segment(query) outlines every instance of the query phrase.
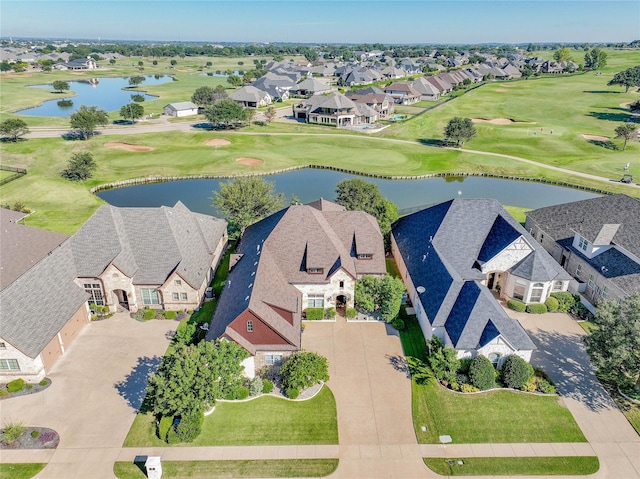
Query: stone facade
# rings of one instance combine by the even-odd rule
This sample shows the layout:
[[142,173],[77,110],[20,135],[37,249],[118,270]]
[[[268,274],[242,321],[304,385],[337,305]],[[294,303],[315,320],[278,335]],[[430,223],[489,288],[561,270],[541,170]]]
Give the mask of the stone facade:
[[303,295],[302,299],[303,311],[308,308],[309,295],[322,295],[324,302],[324,310],[331,307],[335,308],[339,296],[346,296],[346,308],[354,308],[355,280],[342,269],[339,270],[330,277],[329,283],[317,284],[293,284]]

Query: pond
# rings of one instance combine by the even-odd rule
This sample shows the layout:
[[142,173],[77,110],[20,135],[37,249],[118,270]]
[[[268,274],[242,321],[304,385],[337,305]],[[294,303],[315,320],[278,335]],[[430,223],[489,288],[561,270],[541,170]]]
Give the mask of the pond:
[[[386,180],[371,178],[363,179],[377,184],[381,193],[394,202],[400,209],[405,211],[455,198],[496,198],[501,204],[535,209],[546,206],[593,198],[599,195],[579,190],[532,182],[476,177],[449,177],[417,180]],[[217,192],[219,183],[229,180],[184,180],[162,183],[157,183],[103,191],[97,195],[114,206],[127,207],[155,207],[163,205],[172,206],[179,200],[192,210],[202,213],[223,216],[211,204],[214,189]],[[322,197],[328,200],[335,200],[335,189],[338,182],[343,179],[355,178],[356,176],[328,170],[305,169],[265,177],[275,183],[276,190],[285,194],[287,202],[294,195],[303,203],[310,202]]]
[[[33,116],[66,117],[78,110],[81,105],[95,105],[108,112],[118,110],[124,105],[132,101],[131,96],[135,94],[144,95],[145,100],[158,98],[140,91],[126,89],[130,77],[120,77],[116,78],[101,78],[73,81],[68,81],[70,90],[77,94],[71,97],[66,93],[54,93],[52,85],[32,85],[27,88],[38,88],[51,90],[52,100],[45,101],[41,106],[18,111],[18,114]],[[145,86],[162,84],[173,81],[173,77],[166,75],[146,75],[143,83],[138,87],[144,90]],[[73,103],[69,106],[59,106],[58,102],[62,100],[67,100]]]

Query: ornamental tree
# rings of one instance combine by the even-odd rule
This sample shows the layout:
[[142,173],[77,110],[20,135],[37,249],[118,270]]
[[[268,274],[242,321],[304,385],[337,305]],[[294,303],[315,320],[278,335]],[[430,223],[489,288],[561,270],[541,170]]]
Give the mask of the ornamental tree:
[[70,115],[70,122],[71,128],[80,134],[81,138],[86,140],[93,135],[98,125],[106,125],[109,120],[108,115],[105,110],[100,109],[96,106],[89,106],[83,105],[75,112]]
[[615,138],[624,138],[623,152],[626,148],[627,141],[631,140],[636,132],[637,128],[634,123],[625,123],[615,128],[615,132],[616,134]]
[[469,372],[469,379],[472,385],[481,390],[491,389],[495,386],[496,371],[490,360],[484,356],[480,355],[474,358],[471,362]]
[[602,301],[598,304],[593,322],[598,326],[585,340],[586,346],[592,362],[601,376],[616,383],[623,388],[634,388],[640,392],[640,293],[636,293],[619,303],[615,301]]
[[427,359],[427,361],[435,377],[440,381],[446,381],[450,383],[455,382],[456,378],[456,373],[460,366],[460,361],[457,357],[457,352],[451,347],[445,347],[441,340],[439,338],[434,336],[429,343],[429,353]]
[[454,117],[448,123],[444,130],[444,136],[446,141],[455,141],[457,146],[459,146],[461,142],[468,141],[476,136],[477,132],[472,120],[468,118]]
[[502,378],[505,385],[510,388],[519,389],[524,389],[525,385],[529,382],[534,373],[533,367],[526,361],[522,357],[512,354],[505,359],[502,369]]
[[292,388],[300,390],[310,387],[320,382],[329,380],[328,367],[328,363],[326,358],[313,352],[305,351],[301,351],[295,353],[288,358],[283,365],[280,371],[283,389],[288,389]]
[[55,80],[52,84],[54,91],[61,93],[70,89],[70,86],[68,82],[60,80]]
[[23,120],[16,118],[10,118],[5,120],[0,123],[0,135],[5,138],[7,138],[15,142],[22,136],[26,135],[29,131],[27,125]]

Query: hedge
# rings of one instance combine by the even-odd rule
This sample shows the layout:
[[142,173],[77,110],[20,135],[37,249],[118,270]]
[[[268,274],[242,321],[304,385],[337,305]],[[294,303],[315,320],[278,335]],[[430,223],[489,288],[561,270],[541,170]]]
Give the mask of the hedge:
[[534,314],[543,314],[547,312],[547,306],[543,303],[535,303],[528,305],[526,308],[527,313]]
[[177,316],[177,312],[175,311],[166,311],[164,315],[165,319],[170,320],[175,319]]
[[502,379],[506,387],[517,389],[524,389],[526,385],[532,377],[534,373],[533,367],[529,363],[519,356],[515,355],[509,355],[505,360],[502,369]]
[[495,385],[496,371],[490,360],[484,356],[480,355],[472,359],[469,372],[469,377],[471,384],[481,390],[485,390],[493,388]]
[[554,312],[558,310],[559,304],[558,300],[555,298],[550,296],[545,302],[545,304],[549,312]]
[[324,309],[322,308],[307,308],[306,311],[306,319],[309,320],[320,320],[324,319]]
[[555,292],[551,293],[551,297],[555,298],[559,304],[558,310],[562,312],[567,312],[575,305],[576,301],[575,297],[571,293],[567,291],[560,292]]
[[512,299],[508,300],[507,305],[510,309],[520,312],[524,312],[526,310],[526,306],[525,303],[515,299]]
[[143,314],[143,318],[145,321],[149,320],[154,319],[156,315],[156,311],[152,309],[146,309]]
[[348,319],[352,319],[356,318],[357,314],[357,310],[354,308],[347,308],[345,312],[345,317]]
[[20,378],[19,378],[9,382],[7,385],[7,389],[9,393],[14,393],[22,390],[25,384],[25,383],[24,379]]

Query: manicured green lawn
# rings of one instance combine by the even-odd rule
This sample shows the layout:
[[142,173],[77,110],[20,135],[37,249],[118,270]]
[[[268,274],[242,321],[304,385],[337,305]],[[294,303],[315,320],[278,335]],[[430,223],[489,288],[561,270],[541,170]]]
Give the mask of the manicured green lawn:
[[[327,476],[335,471],[338,465],[338,459],[289,459],[285,460],[239,460],[217,461],[163,461],[163,478],[170,479],[204,479],[227,478],[252,478],[323,477]],[[114,474],[121,479],[144,479],[147,475],[143,472],[144,466],[126,462],[116,462],[114,466]]]
[[[273,445],[338,444],[336,403],[334,397],[329,388],[325,386],[315,398],[305,401],[291,401],[271,396],[265,396],[248,402],[218,402],[215,411],[205,419],[201,435],[192,443],[182,445],[187,446]],[[156,437],[154,418],[150,413],[139,413],[135,420],[124,443],[124,447],[153,447],[167,445]]]
[[[448,460],[439,458],[425,458],[424,462],[432,470],[438,474],[445,476],[494,476],[507,475],[511,476],[526,475],[587,475],[595,473],[599,468],[598,458],[594,456],[576,456],[574,457],[513,457],[491,458],[475,458],[453,459],[455,465],[450,465]],[[463,466],[456,463],[460,460],[464,461]]]
[[510,214],[520,223],[524,225],[525,221],[526,221],[526,217],[525,213],[531,210],[530,208],[526,208],[506,205],[504,205],[505,210]]
[[[568,409],[563,404],[559,397],[542,396],[505,391],[495,391],[479,394],[461,394],[450,391],[437,384],[436,380],[432,379],[425,384],[412,383],[412,407],[415,432],[419,443],[439,443],[439,435],[451,435],[454,443],[462,444],[471,443],[571,442],[585,442],[586,440]],[[414,318],[408,318],[406,330],[400,332],[405,355],[425,359],[424,339],[419,326]],[[426,426],[426,432],[421,429]]]
[[0,479],[30,479],[40,472],[47,465],[43,463],[19,463],[17,464],[0,464]]

